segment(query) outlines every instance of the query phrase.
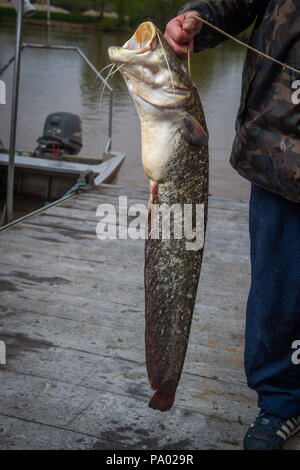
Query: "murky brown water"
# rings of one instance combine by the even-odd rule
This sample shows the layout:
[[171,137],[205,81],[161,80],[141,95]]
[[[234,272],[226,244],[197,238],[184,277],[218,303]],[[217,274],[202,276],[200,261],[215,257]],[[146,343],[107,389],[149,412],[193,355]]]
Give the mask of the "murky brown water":
[[[32,150],[36,147],[36,139],[41,136],[45,119],[50,112],[67,111],[80,115],[82,121],[84,144],[81,155],[102,155],[107,139],[109,94],[105,92],[102,105],[100,110],[101,83],[75,52],[25,49],[22,54],[17,149]],[[250,184],[234,172],[229,163],[230,151],[234,136],[234,125],[239,102],[242,70],[245,53],[242,48],[233,43],[228,42],[214,49],[192,56],[192,76],[198,87],[205,112],[210,134],[210,193],[215,196],[239,199],[248,199]],[[140,127],[135,108],[121,77],[117,74],[110,80],[114,90],[113,149],[127,153],[127,159],[121,171],[118,184],[144,187],[148,184],[141,165],[140,150]],[[128,38],[128,34],[102,33],[62,33],[52,32],[52,40],[55,44],[79,46],[99,70],[108,64],[107,48],[111,45],[122,45]],[[8,147],[11,99],[12,65],[1,78],[7,83],[7,105],[0,105],[0,139]],[[4,64],[14,52],[15,29],[1,26],[0,33],[0,66]],[[46,42],[46,31],[24,29],[23,41],[37,43]]]

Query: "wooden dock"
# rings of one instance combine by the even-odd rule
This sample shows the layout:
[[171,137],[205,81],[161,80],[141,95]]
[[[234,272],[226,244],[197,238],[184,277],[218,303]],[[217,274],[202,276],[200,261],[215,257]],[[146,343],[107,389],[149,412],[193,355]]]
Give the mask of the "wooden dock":
[[[256,394],[247,387],[243,369],[243,357],[245,310],[250,277],[247,202],[210,198],[209,218],[205,253],[188,351],[174,406],[170,412],[160,413],[147,407],[152,392],[147,379],[144,354],[144,305],[143,272],[144,242],[140,240],[100,240],[96,238],[97,208],[102,203],[118,204],[118,195],[128,195],[128,203],[147,203],[148,193],[143,190],[104,185],[100,192],[89,191],[29,219],[0,234],[1,256],[0,293],[1,297],[0,321],[0,340],[5,341],[7,350],[7,364],[0,366],[0,449],[165,449],[169,450],[214,449],[240,449],[244,433],[256,414]],[[286,449],[300,449],[300,437],[296,437],[287,442]]]

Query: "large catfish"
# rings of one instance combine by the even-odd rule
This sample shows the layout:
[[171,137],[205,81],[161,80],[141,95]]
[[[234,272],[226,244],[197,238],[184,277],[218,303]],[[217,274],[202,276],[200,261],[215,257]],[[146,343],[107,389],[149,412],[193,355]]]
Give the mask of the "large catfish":
[[[160,32],[152,22],[145,22],[139,26],[132,38],[125,43],[123,47],[109,47],[110,60],[119,67],[137,109],[141,122],[142,144],[142,163],[150,182],[150,195],[148,219],[148,236],[145,247],[145,299],[146,321],[146,358],[148,375],[152,388],[156,391],[149,403],[150,407],[166,412],[172,407],[182,370],[187,347],[201,266],[207,214],[208,190],[208,135],[203,110],[196,87],[189,77],[184,66],[175,55]],[[154,209],[172,207],[176,203],[183,211],[171,212],[174,223],[170,223],[170,237],[164,236],[163,217],[160,213],[160,226],[153,236],[153,217]],[[191,230],[187,230],[186,222],[192,213]],[[182,230],[182,237],[178,236],[178,225]]]

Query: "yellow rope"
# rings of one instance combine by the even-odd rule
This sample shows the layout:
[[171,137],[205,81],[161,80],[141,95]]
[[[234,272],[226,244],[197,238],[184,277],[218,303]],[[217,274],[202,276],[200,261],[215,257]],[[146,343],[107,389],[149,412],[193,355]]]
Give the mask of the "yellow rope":
[[220,33],[224,35],[238,44],[249,49],[250,50],[276,63],[281,66],[282,66],[283,69],[288,69],[298,74],[300,74],[300,70],[294,68],[262,52],[232,36],[224,31],[218,27],[212,24],[206,20],[202,18],[200,18],[194,15],[189,15],[185,17],[187,18],[193,18],[197,20],[202,22]]
[[187,50],[188,58],[188,73],[190,79],[191,77],[191,59],[190,50],[188,46]]

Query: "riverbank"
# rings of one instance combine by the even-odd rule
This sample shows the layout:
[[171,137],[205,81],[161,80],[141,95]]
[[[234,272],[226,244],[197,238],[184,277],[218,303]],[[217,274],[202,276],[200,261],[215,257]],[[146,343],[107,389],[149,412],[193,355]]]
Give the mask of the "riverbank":
[[[51,26],[53,30],[66,32],[81,31],[88,31],[95,32],[120,30],[117,24],[117,19],[110,17],[106,17],[101,20],[96,16],[91,16],[79,14],[52,12],[51,15]],[[43,29],[47,27],[47,11],[36,11],[32,17],[28,18],[23,18],[23,23],[25,27]],[[16,11],[12,8],[2,7],[0,4],[0,24],[4,24],[8,26],[15,26],[16,22]],[[127,31],[125,25],[121,30]]]

